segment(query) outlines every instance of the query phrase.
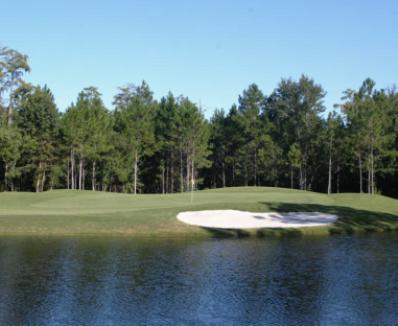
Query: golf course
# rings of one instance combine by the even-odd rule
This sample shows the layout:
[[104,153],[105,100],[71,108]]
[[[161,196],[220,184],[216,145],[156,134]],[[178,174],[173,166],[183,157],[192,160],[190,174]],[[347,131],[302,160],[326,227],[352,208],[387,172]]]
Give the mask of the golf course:
[[[340,233],[375,232],[398,230],[398,200],[383,196],[375,195],[345,193],[329,195],[305,191],[266,187],[239,187],[162,195],[137,195],[102,192],[67,190],[54,190],[41,193],[7,192],[0,194],[0,235],[91,235],[160,236],[260,236],[283,235],[324,235]],[[335,223],[323,226],[300,228],[277,228],[221,230],[188,225],[181,222],[176,217],[179,213],[187,211],[218,210],[228,209],[255,212],[318,212],[337,215],[338,219]]]

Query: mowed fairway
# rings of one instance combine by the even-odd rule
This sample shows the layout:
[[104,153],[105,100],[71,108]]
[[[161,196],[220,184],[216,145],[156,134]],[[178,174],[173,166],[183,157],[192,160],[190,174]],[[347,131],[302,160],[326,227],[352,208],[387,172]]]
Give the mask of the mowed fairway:
[[295,230],[286,229],[266,230],[243,230],[230,233],[236,235],[254,235],[262,236],[270,234],[321,234],[392,230],[398,229],[398,200],[380,196],[371,196],[364,194],[340,194],[330,195],[279,188],[253,187],[242,187],[197,191],[193,195],[189,193],[161,195],[136,195],[99,192],[58,190],[41,193],[0,193],[0,234],[34,234],[49,235],[53,234],[66,235],[80,234],[97,235],[146,235],[161,236],[178,235],[185,236],[218,234],[218,232],[184,224],[177,220],[176,216],[179,212],[192,210],[231,209],[259,212],[276,211],[282,212],[315,211],[336,214],[339,218],[336,225]]

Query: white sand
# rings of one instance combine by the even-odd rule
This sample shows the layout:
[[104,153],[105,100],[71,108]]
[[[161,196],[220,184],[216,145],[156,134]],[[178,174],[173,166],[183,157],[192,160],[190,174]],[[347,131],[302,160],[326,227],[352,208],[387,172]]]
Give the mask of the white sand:
[[207,210],[205,211],[200,211],[182,212],[177,215],[177,219],[187,224],[208,228],[227,229],[244,229],[267,228],[296,228],[322,226],[331,224],[337,220],[337,216],[318,212],[295,212],[281,213],[273,212],[259,213],[234,210]]

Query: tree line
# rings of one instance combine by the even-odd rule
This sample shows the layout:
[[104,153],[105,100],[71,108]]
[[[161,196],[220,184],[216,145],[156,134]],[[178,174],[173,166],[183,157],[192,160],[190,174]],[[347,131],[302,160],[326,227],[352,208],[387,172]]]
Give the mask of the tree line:
[[114,98],[112,111],[106,108],[96,87],[91,86],[83,89],[65,112],[59,112],[49,87],[32,85],[24,81],[24,75],[30,71],[27,56],[7,47],[0,47],[0,191],[43,191],[51,189],[71,189],[137,193],[169,193],[191,191],[197,189],[238,186],[278,186],[331,193],[340,192],[366,192],[370,194],[381,193],[398,196],[396,162],[398,150],[397,124],[398,116],[398,93],[395,88],[377,89],[373,80],[367,78],[357,90],[348,89],[343,92],[341,102],[327,111],[324,105],[325,90],[312,79],[304,75],[297,80],[283,78],[270,94],[265,94],[253,83],[239,95],[238,100],[228,111],[216,109],[210,119],[206,119],[201,108],[186,96],[175,96],[170,92],[159,100],[155,99],[149,85],[144,81],[139,85],[129,84],[120,88]]

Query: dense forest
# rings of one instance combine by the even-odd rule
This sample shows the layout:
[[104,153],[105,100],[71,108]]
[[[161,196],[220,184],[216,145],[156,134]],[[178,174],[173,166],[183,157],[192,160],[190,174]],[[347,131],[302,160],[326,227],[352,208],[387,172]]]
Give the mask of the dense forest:
[[154,99],[151,89],[144,81],[138,86],[131,84],[121,87],[115,96],[112,110],[106,108],[96,87],[85,87],[65,112],[59,112],[49,87],[32,85],[24,81],[24,76],[30,71],[27,56],[7,47],[0,47],[0,191],[43,191],[51,189],[71,189],[137,193],[168,193],[190,191],[196,189],[237,186],[278,186],[331,193],[338,192],[365,192],[370,194],[381,193],[393,196],[398,196],[398,171],[396,164],[398,145],[398,92],[394,89],[377,89],[373,80],[367,78],[357,90],[348,89],[342,92],[341,103],[332,108],[325,108],[323,101],[326,91],[312,79],[304,75],[298,80],[282,79],[271,94],[265,94],[253,83],[239,95],[237,101],[228,111],[216,109],[210,120],[206,119],[200,107],[184,96],[175,96],[170,92],[158,101]]

